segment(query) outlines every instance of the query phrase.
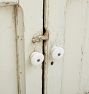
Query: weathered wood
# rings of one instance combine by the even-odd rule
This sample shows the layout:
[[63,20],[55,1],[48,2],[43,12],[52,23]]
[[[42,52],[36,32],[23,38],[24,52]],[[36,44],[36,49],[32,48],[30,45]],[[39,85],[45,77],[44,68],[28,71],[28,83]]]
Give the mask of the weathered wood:
[[[7,94],[7,93],[10,94],[25,94],[25,83],[24,66],[24,61],[25,63],[24,58],[24,35],[22,34],[24,34],[23,30],[24,32],[23,20],[23,16],[21,8],[18,6],[8,6],[4,7],[0,7],[0,23],[1,21],[0,26],[1,24],[0,33],[0,44],[1,42],[0,51],[0,63],[1,61],[0,66],[0,93]],[[9,88],[8,86],[9,84]]]
[[[45,94],[76,94],[74,93],[81,94],[88,94],[89,92],[89,81],[88,83],[89,76],[88,69],[89,63],[88,65],[89,59],[88,60],[89,54],[89,49],[88,44],[89,40],[88,27],[88,8],[88,1],[78,0],[72,0],[58,1],[57,0],[53,2],[52,0],[51,1],[49,0],[49,5],[48,2],[45,3],[48,4],[48,8],[46,4],[46,6],[47,10],[46,11],[47,13],[49,9],[49,12],[46,16],[45,27],[49,33],[49,41],[47,42],[45,42],[45,58],[45,76],[44,81],[45,79],[44,90]],[[64,43],[65,42],[65,51],[64,62],[62,60],[59,62],[55,64],[55,62],[51,67],[50,62],[52,61],[51,54],[51,48],[55,45],[64,47]],[[66,10],[65,14],[65,17],[64,16],[64,5],[66,5],[65,10]],[[64,21],[63,19],[66,17],[66,23],[64,26]],[[65,40],[64,42],[64,34],[63,29],[65,29]],[[65,66],[62,66],[62,63],[64,63],[63,65]],[[63,71],[62,73],[61,75],[61,71]],[[60,31],[55,31],[58,30]],[[57,14],[56,12],[57,10]],[[55,37],[56,35],[56,39]],[[63,69],[61,68],[63,67]],[[61,3],[58,3],[59,2]],[[60,4],[62,5],[59,5]],[[48,15],[49,14],[49,17]],[[60,32],[61,31],[63,32]]]
[[20,0],[19,3],[21,5],[24,12],[24,16],[25,34],[24,32],[25,36],[25,64],[26,68],[25,66],[26,71],[25,69],[26,73],[26,94],[42,94],[42,69],[41,65],[36,66],[32,65],[30,61],[30,57],[31,53],[35,51],[38,52],[42,53],[42,46],[43,44],[41,40],[41,42],[33,43],[32,44],[32,39],[34,35],[42,35],[43,31],[43,0],[30,0],[32,1],[26,0]]
[[63,81],[63,85],[62,89],[63,87],[62,93],[65,94],[73,94],[77,93],[78,94],[79,92],[80,75],[81,71],[81,55],[82,57],[81,48],[83,35],[82,28],[82,4],[80,0],[78,0],[72,1],[72,0],[69,2],[67,3],[66,16],[66,23],[65,38],[65,51],[64,66],[64,72]]
[[8,6],[4,7],[0,7],[0,94],[18,94],[17,81],[17,74],[16,67],[17,69],[16,61],[17,63],[16,50],[16,43],[15,28],[14,11],[14,7],[12,6]]
[[16,44],[17,48],[16,46],[17,58],[17,73],[18,87],[18,94],[26,94],[25,88],[26,90],[25,83],[25,53],[24,49],[25,51],[24,45],[25,47],[24,42],[24,21],[22,8],[18,5],[14,7],[14,11],[15,19],[14,17],[15,21],[16,35]]
[[83,39],[82,48],[81,46],[82,50],[81,65],[81,69],[82,69],[81,73],[80,84],[80,94],[89,94],[89,2],[88,1],[84,1],[82,2],[83,6],[82,4],[83,8],[83,19],[82,17],[83,21],[84,21],[82,27],[83,25],[83,38],[82,41]]
[[87,12],[89,11],[87,8],[88,3],[87,0],[69,0],[65,3],[67,3],[66,10],[66,25],[65,30],[66,28],[65,33],[65,49],[64,66],[63,82],[62,85],[62,94],[88,94],[89,86],[89,80],[88,82],[89,75],[88,75],[89,73],[88,68],[89,64],[88,63],[89,61],[88,56],[89,58],[89,54],[88,41],[89,41],[88,36],[89,38],[88,29],[88,16]]
[[44,94],[61,94],[61,90],[62,74],[63,58],[58,61],[54,61],[52,57],[52,49],[54,46],[63,47],[64,49],[64,23],[65,19],[64,14],[64,4],[65,4],[64,0],[50,0],[48,1],[46,0],[45,5],[45,14],[46,12],[45,16],[46,16],[44,20],[46,20],[45,23],[45,28],[47,32],[48,30],[49,34],[49,39],[47,43],[46,41],[44,45],[45,51],[44,50],[45,56],[45,62],[44,69],[45,67],[44,73],[45,75],[44,80],[45,80],[44,83]]

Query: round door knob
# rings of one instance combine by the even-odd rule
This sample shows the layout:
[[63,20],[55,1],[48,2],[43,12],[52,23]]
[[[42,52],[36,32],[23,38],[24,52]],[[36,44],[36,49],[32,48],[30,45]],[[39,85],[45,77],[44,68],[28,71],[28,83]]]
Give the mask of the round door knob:
[[64,49],[61,47],[56,47],[56,46],[52,48],[52,57],[54,60],[58,60],[62,57],[64,53]]
[[33,52],[31,55],[31,63],[34,65],[38,65],[42,63],[44,59],[44,55],[41,53],[37,52]]

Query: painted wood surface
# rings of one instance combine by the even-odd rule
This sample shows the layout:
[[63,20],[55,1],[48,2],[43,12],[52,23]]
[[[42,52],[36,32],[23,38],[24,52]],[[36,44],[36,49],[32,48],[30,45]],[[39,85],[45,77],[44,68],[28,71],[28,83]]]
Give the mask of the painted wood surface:
[[[56,1],[50,0],[46,0],[44,6],[45,6],[44,15],[44,25],[45,29],[49,32],[49,41],[45,42],[44,43],[44,53],[45,57],[44,66],[44,91],[43,89],[44,94],[87,94],[89,93],[88,80],[89,76],[88,69],[88,55],[89,51],[88,44],[88,18],[88,10],[89,4],[88,0],[54,0]],[[54,61],[53,66],[51,62],[53,61],[51,50],[51,48],[54,46],[59,46],[64,48],[65,49],[65,53],[64,58],[57,62]],[[25,20],[26,23],[29,22]],[[40,91],[38,88],[36,90]],[[27,94],[30,92],[28,90],[28,92]],[[27,44],[26,42],[25,46]],[[32,82],[31,85],[33,85]],[[65,16],[64,14],[65,11]],[[27,28],[27,23],[26,26]],[[30,78],[29,81],[30,83]],[[33,88],[32,86],[31,89]],[[66,4],[66,8],[65,6]],[[26,17],[25,19],[27,19]],[[27,45],[26,47],[28,47]],[[28,41],[28,38],[27,39]]]
[[[42,90],[43,90],[44,94],[88,94],[89,92],[89,58],[88,60],[89,54],[89,30],[88,32],[89,26],[89,4],[88,0],[46,0],[44,6],[45,10],[44,11],[44,19],[43,16],[43,1],[41,0],[36,1],[34,0],[30,1],[20,0],[19,5],[20,3],[21,7],[17,5],[18,6],[8,6],[0,7],[0,45],[0,78],[0,94],[25,94],[25,88],[26,90],[26,94],[42,94]],[[31,64],[30,60],[30,56],[32,52],[36,51],[41,53],[44,51],[41,49],[44,49],[45,60],[44,61],[44,80],[42,80],[42,65],[35,66]],[[44,21],[44,27],[47,32],[49,32],[49,40],[45,42],[44,43],[44,48],[43,46],[43,42],[32,43],[32,40],[33,36],[38,35],[42,35],[43,33],[43,19]],[[63,57],[58,61],[54,61],[52,57],[52,47],[54,46],[63,47],[65,51],[65,53]],[[24,31],[24,26],[25,26],[25,32],[24,32],[25,36],[25,66],[24,63],[24,36],[22,32]],[[24,19],[23,18],[23,14],[24,12]],[[25,74],[24,71],[24,66],[25,68]],[[42,86],[42,82],[44,86],[43,85],[43,89]],[[23,19],[24,21],[24,25],[23,24]],[[25,80],[26,82],[26,87],[25,84]],[[22,12],[23,9],[23,13]]]
[[64,24],[65,26],[64,21],[65,23],[64,10],[65,0],[48,0],[48,1],[46,0],[45,5],[45,17],[46,15],[45,20],[46,20],[45,23],[45,27],[46,29],[49,33],[49,39],[47,43],[46,41],[44,46],[47,46],[43,48],[45,48],[45,63],[44,68],[45,66],[44,75],[45,73],[44,82],[44,94],[61,94],[61,90],[62,76],[63,59],[62,57],[60,60],[56,61],[53,60],[52,55],[52,49],[54,46],[63,47],[64,49]]
[[[46,20],[47,20],[45,26],[45,27],[49,33],[49,41],[45,43],[45,52],[46,56],[45,65],[45,84],[44,89],[45,94],[88,94],[89,92],[89,80],[88,82],[89,76],[89,70],[88,72],[89,66],[88,62],[89,62],[88,56],[89,58],[89,50],[88,43],[89,39],[88,28],[89,10],[89,2],[86,0],[68,0],[62,1],[64,0],[60,0],[50,1],[50,0],[46,2],[46,13],[47,11]],[[59,62],[55,62],[53,63],[55,64],[51,65],[52,60],[51,53],[51,49],[54,45],[63,47],[65,50],[64,61],[62,58]],[[47,7],[48,5],[48,9]]]
[[89,94],[89,2],[87,1],[83,1],[83,13],[85,13],[84,17],[84,21],[83,26],[84,24],[83,31],[84,29],[83,34],[84,34],[83,37],[82,51],[82,62],[81,60],[82,64],[82,71],[81,76],[80,89],[80,93],[83,94]]
[[0,6],[5,6],[10,5],[14,5],[18,4],[18,0],[0,0]]
[[23,20],[23,16],[21,8],[18,6],[3,6],[5,7],[0,7],[0,27],[1,25],[0,32],[0,45],[1,43],[0,50],[0,84],[1,82],[0,87],[0,93],[3,94],[25,94],[25,83],[24,66],[24,62],[25,64],[24,58],[25,60],[24,55],[24,34],[23,30],[24,32]]
[[25,52],[24,37],[24,23],[23,12],[22,8],[18,5],[17,4],[14,8],[14,11],[15,15],[14,13],[15,17],[15,26],[16,30],[15,28],[16,32],[16,47],[17,61],[17,73],[18,87],[18,94],[26,94],[26,90],[25,75]]
[[26,75],[25,74],[26,78],[26,94],[42,94],[42,66],[40,65],[36,66],[32,65],[30,61],[30,57],[31,53],[35,51],[38,52],[42,53],[42,46],[43,44],[41,40],[41,42],[33,43],[32,44],[32,40],[33,36],[38,35],[42,35],[43,31],[43,0],[20,0],[19,4],[21,5],[24,12],[24,17],[25,33],[24,31],[25,37],[25,69],[26,73],[25,71]]
[[17,61],[16,54],[16,43],[15,28],[15,22],[14,15],[15,17],[14,12],[14,7],[12,6],[7,6],[5,7],[0,7],[0,94],[18,94],[17,81],[17,72],[16,70],[17,66],[16,61],[17,63],[16,59]]
[[89,79],[88,81],[89,75],[89,70],[88,72],[89,66],[88,68],[89,64],[89,58],[88,60],[89,54],[89,36],[88,31],[89,33],[88,29],[89,25],[88,27],[89,21],[88,23],[89,16],[88,18],[89,14],[89,7],[88,0],[67,0],[66,9],[66,16],[65,33],[65,51],[64,62],[64,66],[63,71],[64,69],[62,88],[62,94],[88,94],[89,92]]

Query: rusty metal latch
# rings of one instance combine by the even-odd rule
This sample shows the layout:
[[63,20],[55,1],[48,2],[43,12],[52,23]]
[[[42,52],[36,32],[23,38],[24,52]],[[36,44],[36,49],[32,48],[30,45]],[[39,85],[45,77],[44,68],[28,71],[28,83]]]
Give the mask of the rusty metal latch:
[[43,40],[48,40],[49,38],[49,33],[47,32],[46,31],[44,35],[38,35],[32,38],[32,42],[34,43],[39,42]]

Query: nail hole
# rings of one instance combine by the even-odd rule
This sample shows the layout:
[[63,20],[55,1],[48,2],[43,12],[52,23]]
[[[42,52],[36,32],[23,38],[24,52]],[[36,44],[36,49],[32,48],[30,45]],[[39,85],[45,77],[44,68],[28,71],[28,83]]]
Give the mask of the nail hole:
[[40,62],[40,59],[37,59],[37,62]]
[[52,65],[55,63],[52,61],[51,64]]

